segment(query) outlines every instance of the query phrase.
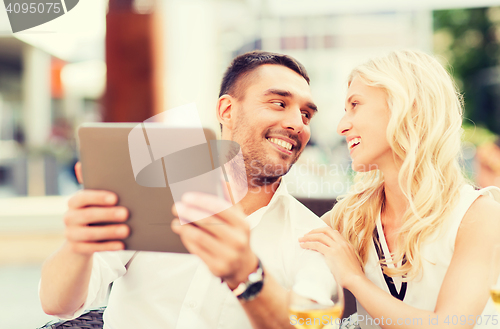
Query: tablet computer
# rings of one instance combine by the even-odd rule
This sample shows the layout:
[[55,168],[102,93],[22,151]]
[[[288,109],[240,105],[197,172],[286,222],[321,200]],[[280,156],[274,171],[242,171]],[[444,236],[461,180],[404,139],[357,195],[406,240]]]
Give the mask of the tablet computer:
[[[216,164],[210,158],[210,141],[216,141],[215,133],[209,129],[187,128],[167,128],[161,125],[150,124],[146,127],[144,123],[94,123],[81,125],[78,130],[78,137],[84,189],[110,190],[118,195],[118,204],[129,209],[129,218],[126,223],[130,228],[131,235],[123,241],[127,250],[159,251],[165,252],[188,253],[178,235],[171,230],[171,223],[173,219],[172,208],[174,201],[173,193],[179,196],[183,191],[171,191],[170,186],[176,186],[194,176],[212,170]],[[185,189],[224,196],[221,189],[222,181],[216,181],[213,175],[201,183],[188,185]],[[166,161],[165,153],[169,156],[172,161]]]

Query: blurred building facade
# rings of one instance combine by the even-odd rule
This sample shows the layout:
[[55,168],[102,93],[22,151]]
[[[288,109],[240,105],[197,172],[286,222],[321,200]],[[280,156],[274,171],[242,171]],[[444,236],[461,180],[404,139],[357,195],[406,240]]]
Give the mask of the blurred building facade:
[[[61,34],[62,27],[50,22],[24,32],[12,34],[4,6],[0,10],[0,197],[57,195],[73,193],[78,187],[71,171],[76,155],[74,128],[83,121],[100,121],[100,99],[104,91],[106,71],[104,61],[103,28],[96,38],[94,27],[80,35],[71,29]],[[95,6],[81,6],[85,10],[93,12]],[[74,17],[62,17],[64,22],[73,21]],[[96,7],[102,8],[100,17],[105,17],[104,6]]]

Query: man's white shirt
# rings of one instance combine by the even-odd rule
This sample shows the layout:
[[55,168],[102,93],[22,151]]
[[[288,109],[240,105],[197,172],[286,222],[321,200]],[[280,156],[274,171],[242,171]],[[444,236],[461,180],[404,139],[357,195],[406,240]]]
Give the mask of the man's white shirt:
[[[253,328],[240,303],[227,286],[219,278],[212,275],[208,268],[197,256],[189,254],[146,252],[137,252],[126,270],[125,266],[136,252],[130,251],[95,253],[93,259],[93,266],[86,303],[76,313],[65,315],[64,318],[75,318],[88,309],[92,309],[105,301],[110,283],[114,281],[104,316],[105,329],[169,328],[181,329],[206,328],[233,329]],[[266,273],[271,274],[285,289],[291,289],[295,284],[316,286],[311,290],[317,290],[319,284],[322,288],[318,289],[326,292],[334,283],[334,279],[322,255],[316,252],[302,249],[297,239],[315,228],[327,225],[288,193],[283,181],[268,205],[246,217],[251,229],[251,248],[262,261]]]

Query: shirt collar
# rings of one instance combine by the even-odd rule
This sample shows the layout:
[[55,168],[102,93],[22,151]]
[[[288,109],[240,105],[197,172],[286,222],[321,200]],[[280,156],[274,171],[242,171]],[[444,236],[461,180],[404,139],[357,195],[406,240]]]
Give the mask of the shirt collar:
[[293,197],[288,193],[288,191],[283,177],[282,177],[279,185],[273,196],[270,201],[267,205],[257,210],[248,216],[247,215],[247,220],[250,226],[250,230],[257,226],[260,222],[265,213],[266,213],[276,206],[280,201],[282,202]]

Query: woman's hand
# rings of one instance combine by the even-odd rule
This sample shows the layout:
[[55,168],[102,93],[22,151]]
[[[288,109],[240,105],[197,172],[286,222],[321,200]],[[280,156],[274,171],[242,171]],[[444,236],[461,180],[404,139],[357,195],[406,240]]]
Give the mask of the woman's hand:
[[351,244],[343,238],[339,232],[329,227],[325,227],[321,228],[315,229],[298,239],[302,248],[307,249],[314,250],[324,255],[328,265],[337,282],[344,288],[349,289],[350,282],[357,276],[364,276],[362,269],[355,252]]

